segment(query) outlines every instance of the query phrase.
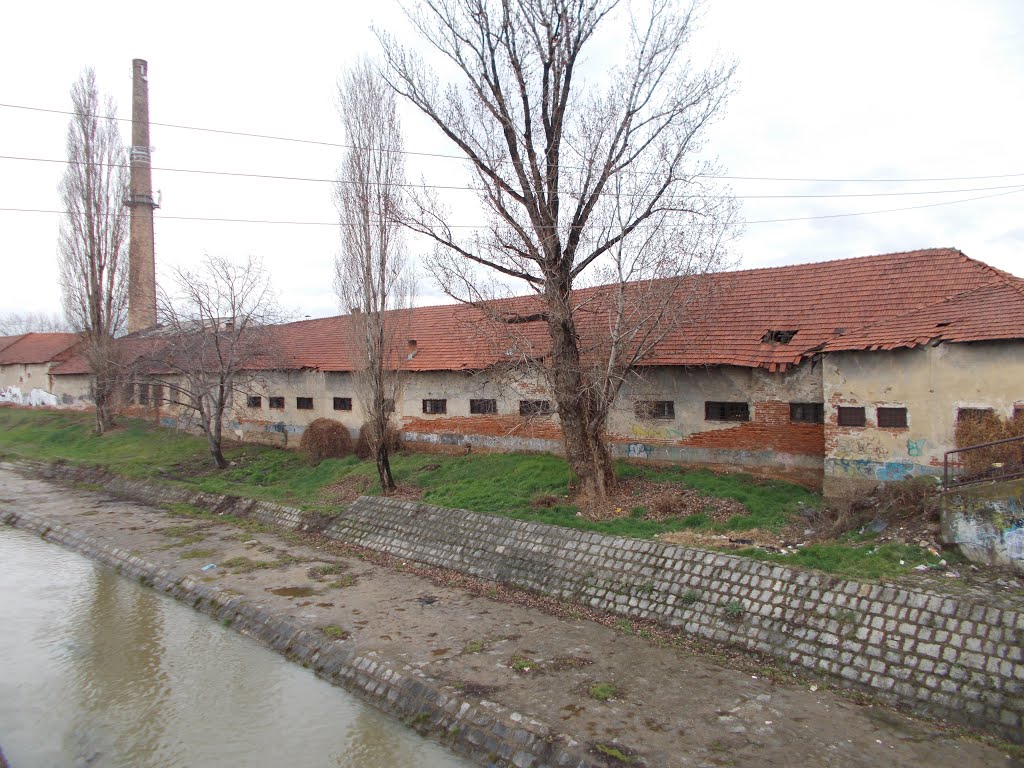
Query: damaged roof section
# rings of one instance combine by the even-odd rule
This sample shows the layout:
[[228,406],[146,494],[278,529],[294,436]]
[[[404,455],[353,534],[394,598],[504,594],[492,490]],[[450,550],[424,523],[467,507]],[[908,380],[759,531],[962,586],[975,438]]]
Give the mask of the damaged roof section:
[[[678,280],[672,291],[679,304],[682,322],[669,330],[642,364],[650,366],[691,366],[730,365],[783,371],[822,351],[908,347],[940,339],[950,341],[1024,339],[1024,281],[964,255],[960,250],[943,248],[706,275]],[[479,370],[518,358],[539,360],[549,353],[546,309],[536,295],[494,301],[485,308],[462,304],[395,310],[388,320],[393,338],[390,366],[410,371]],[[274,368],[352,371],[357,359],[352,315],[285,323],[272,329],[281,353]],[[613,285],[576,290],[572,298],[579,310],[575,317],[582,348],[599,355],[616,304]],[[59,366],[53,373],[85,373],[84,361],[79,358]],[[642,294],[647,284],[626,285],[624,298]],[[415,354],[406,346],[409,339],[416,339]]]

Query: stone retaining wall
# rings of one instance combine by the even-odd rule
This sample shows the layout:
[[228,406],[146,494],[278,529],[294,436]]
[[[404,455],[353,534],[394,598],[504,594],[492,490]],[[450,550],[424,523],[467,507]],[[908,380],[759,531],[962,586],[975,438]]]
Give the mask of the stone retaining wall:
[[[1015,742],[1024,743],[1024,612],[927,591],[858,583],[733,556],[648,541],[620,538],[393,499],[361,497],[344,513],[330,520],[285,507],[202,494],[113,477],[103,483],[114,492],[151,502],[184,501],[246,515],[290,528],[315,528],[329,537],[407,559],[451,569],[546,594],[579,601],[598,609],[655,621],[719,642],[766,654],[794,667],[829,676],[895,705],[992,730]],[[83,471],[59,468],[48,471],[72,480]]]
[[418,731],[435,735],[456,752],[486,766],[517,768],[540,768],[544,766],[571,768],[599,768],[605,761],[594,761],[586,755],[584,747],[537,721],[488,701],[475,703],[443,691],[418,670],[383,659],[357,655],[351,643],[329,639],[321,633],[302,628],[292,618],[252,604],[236,594],[154,565],[127,551],[104,543],[64,525],[54,525],[43,517],[24,513],[10,513],[1,522],[37,533],[45,539],[77,551],[155,589],[165,593],[258,640],[279,653],[312,669],[318,676],[353,691],[377,707],[415,727]]

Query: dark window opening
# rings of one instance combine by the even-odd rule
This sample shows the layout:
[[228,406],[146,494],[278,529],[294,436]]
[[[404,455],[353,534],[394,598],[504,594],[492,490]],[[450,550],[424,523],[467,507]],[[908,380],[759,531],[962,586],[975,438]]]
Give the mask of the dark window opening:
[[790,402],[790,421],[796,423],[813,423],[820,424],[824,422],[824,410],[823,403],[806,403]]
[[761,337],[761,343],[772,344],[789,344],[798,331],[796,330],[769,330]]
[[253,396],[249,395],[246,402],[248,408],[257,408],[257,409],[262,407],[262,396]]
[[149,384],[138,384],[137,400],[139,405],[144,406],[149,404]]
[[1013,412],[1013,419],[1016,420],[1024,419],[1024,406],[1015,405]]
[[285,405],[285,398],[282,396],[272,396],[268,398],[269,402],[269,408],[274,409],[284,409]]
[[340,411],[352,411],[352,399],[349,397],[333,397],[333,410]]
[[296,397],[296,408],[300,410],[310,410],[314,408],[313,398],[309,397]]
[[135,386],[129,383],[125,388],[125,401],[127,405],[133,405],[135,402]]
[[995,414],[993,408],[959,408],[957,412],[957,421],[978,420],[983,420]]
[[395,412],[395,403],[394,399],[390,398],[386,398],[384,401],[384,412],[389,414]]
[[497,412],[496,399],[470,399],[470,414],[496,414]]
[[634,405],[634,411],[637,418],[642,419],[663,419],[670,420],[675,418],[674,407],[674,401],[636,401]]
[[520,415],[525,416],[543,415],[551,413],[550,401],[546,400],[521,400],[519,403],[519,411]]
[[877,425],[881,428],[907,428],[908,424],[907,417],[907,409],[904,407],[879,407],[877,410]]
[[749,421],[749,404],[746,402],[721,402],[705,401],[705,420],[728,421]]
[[162,404],[164,400],[164,389],[162,385],[157,384],[153,384],[151,388],[151,397],[153,404],[158,406]]
[[422,412],[425,414],[446,414],[447,410],[447,399],[423,399],[422,404]]
[[866,422],[865,407],[848,407],[840,406],[837,410],[837,422],[839,426],[860,427],[865,426]]

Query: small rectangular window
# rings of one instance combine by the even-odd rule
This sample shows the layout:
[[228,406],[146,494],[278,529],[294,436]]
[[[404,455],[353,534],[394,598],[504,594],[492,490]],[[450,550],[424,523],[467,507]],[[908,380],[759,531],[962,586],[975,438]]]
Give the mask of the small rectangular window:
[[635,401],[634,406],[635,416],[640,419],[658,419],[671,420],[675,418],[674,407],[674,401]]
[[333,397],[333,410],[340,411],[352,411],[352,399],[349,397]]
[[309,397],[296,397],[296,408],[300,410],[310,410],[314,408],[313,398]]
[[497,412],[496,399],[470,399],[470,414],[496,414]]
[[158,406],[162,404],[164,400],[163,391],[163,386],[158,384],[153,384],[151,388],[151,397],[153,404]]
[[705,419],[719,421],[749,421],[749,404],[746,402],[727,402],[705,401]]
[[125,403],[128,405],[133,405],[135,402],[135,387],[132,383],[125,386]]
[[447,403],[446,399],[423,399],[422,404],[422,412],[425,414],[446,414],[447,410]]
[[820,424],[824,422],[824,412],[823,403],[806,403],[790,402],[790,421],[794,423],[815,423]]
[[249,395],[251,396],[247,396],[247,407],[249,408],[260,409],[262,406],[262,396],[253,396]]
[[139,405],[144,406],[149,404],[149,384],[139,384],[138,387],[137,399]]
[[269,402],[269,409],[284,409],[285,405],[285,398],[282,396],[272,396],[268,398]]
[[879,428],[907,428],[908,424],[907,417],[907,409],[904,407],[877,407],[877,424]]
[[837,410],[837,422],[839,426],[858,427],[862,427],[866,425],[865,407],[848,407],[840,406]]
[[520,415],[525,416],[543,415],[551,413],[550,401],[546,400],[521,400],[519,403],[519,411]]
[[957,421],[976,420],[984,420],[994,414],[994,409],[990,408],[959,408],[957,412]]

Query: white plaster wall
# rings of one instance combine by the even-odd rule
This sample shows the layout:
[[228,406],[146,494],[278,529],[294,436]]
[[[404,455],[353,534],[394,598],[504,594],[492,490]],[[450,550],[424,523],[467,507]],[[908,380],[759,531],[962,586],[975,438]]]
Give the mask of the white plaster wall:
[[0,366],[0,389],[15,386],[20,388],[26,394],[34,388],[50,391],[49,373],[50,363],[30,364],[17,363]]
[[[822,402],[822,370],[820,364],[807,361],[783,373],[771,373],[766,370],[731,366],[701,367],[656,367],[632,374],[624,384],[609,419],[609,432],[613,437],[632,438],[650,441],[683,439],[695,433],[735,428],[737,422],[705,420],[705,401],[749,403],[751,422],[757,419],[757,403],[765,401],[806,402]],[[673,400],[675,419],[637,419],[635,412],[636,401]]]
[[[993,408],[999,415],[1012,416],[1014,407],[1024,406],[1024,342],[979,342],[928,346],[910,349],[832,353],[824,361],[824,376],[827,473],[844,474],[872,473],[877,480],[899,479],[904,474],[938,474],[941,470],[944,452],[954,448],[954,429],[958,408]],[[884,429],[877,426],[876,408],[880,406],[907,407],[908,429]],[[837,427],[837,407],[844,406],[865,406],[866,422],[865,428]]]

